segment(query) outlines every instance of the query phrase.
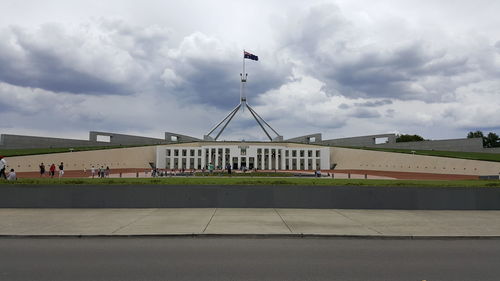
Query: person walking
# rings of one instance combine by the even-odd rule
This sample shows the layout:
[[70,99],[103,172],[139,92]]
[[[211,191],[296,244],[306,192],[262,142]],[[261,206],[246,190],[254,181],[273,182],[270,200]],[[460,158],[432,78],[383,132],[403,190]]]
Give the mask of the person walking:
[[40,177],[43,177],[45,173],[45,166],[43,162],[39,165],[40,173]]
[[56,167],[54,163],[50,166],[49,170],[51,178],[53,178],[55,174]]
[[7,164],[7,163],[3,156],[0,156],[0,177],[4,177],[2,178],[7,179],[5,172],[5,171]]
[[106,173],[106,177],[109,177],[110,173],[110,169],[108,165],[106,168],[106,172],[104,173]]
[[92,166],[91,171],[92,178],[96,177],[95,176],[95,168],[96,167]]
[[61,162],[58,168],[59,168],[59,178],[61,178],[64,174],[64,166],[63,162]]

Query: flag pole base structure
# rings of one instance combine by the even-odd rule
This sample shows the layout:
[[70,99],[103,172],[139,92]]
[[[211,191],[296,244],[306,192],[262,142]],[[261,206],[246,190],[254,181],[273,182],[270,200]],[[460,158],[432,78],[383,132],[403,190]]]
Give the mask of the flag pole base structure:
[[[283,141],[283,136],[279,135],[276,130],[275,130],[249,105],[245,102],[246,103],[241,103],[235,108],[214,127],[205,135],[203,139],[207,141],[217,141],[217,140],[231,121],[236,114],[240,109],[242,110],[246,107],[254,118],[265,134],[270,141]],[[212,134],[216,134],[215,137],[211,136]]]
[[[244,111],[245,108],[247,108],[256,121],[270,141],[283,141],[283,137],[266,122],[253,108],[248,105],[246,95],[246,84],[248,75],[245,71],[245,59],[249,59],[257,61],[259,57],[245,51],[244,50],[243,65],[243,72],[239,75],[241,76],[240,99],[240,103],[226,116],[215,126],[205,135],[203,139],[207,141],[217,141],[217,140],[234,117],[240,109]],[[212,133],[216,133],[215,137],[211,136]]]

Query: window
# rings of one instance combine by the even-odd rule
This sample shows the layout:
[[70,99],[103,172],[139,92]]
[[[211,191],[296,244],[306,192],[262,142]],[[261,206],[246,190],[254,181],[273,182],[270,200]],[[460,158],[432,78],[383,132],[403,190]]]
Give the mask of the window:
[[166,156],[171,156],[171,151],[172,150],[168,149],[166,151]]
[[389,141],[388,137],[383,137],[379,138],[375,138],[374,141],[375,144],[381,144],[388,143]]
[[285,152],[285,156],[288,157],[289,157],[289,150],[286,150]]
[[187,151],[188,150],[184,149],[182,151],[182,156],[187,156]]
[[202,153],[201,149],[198,149],[198,156],[201,156],[202,154]]
[[246,155],[246,148],[241,148],[240,151],[240,155],[243,155],[241,156]]
[[304,157],[305,153],[304,154],[304,150],[300,150],[300,157]]
[[315,153],[316,151],[316,157],[320,157],[320,150],[316,150]]
[[179,156],[179,151],[180,150],[176,149],[174,151],[174,156]]
[[99,135],[96,136],[96,141],[99,142],[106,142],[110,143],[111,141],[111,136]]
[[192,149],[190,151],[190,156],[195,156],[195,151],[196,150]]
[[308,150],[308,154],[307,152],[308,157],[312,157],[312,150]]
[[297,151],[296,150],[292,150],[292,157],[297,157]]

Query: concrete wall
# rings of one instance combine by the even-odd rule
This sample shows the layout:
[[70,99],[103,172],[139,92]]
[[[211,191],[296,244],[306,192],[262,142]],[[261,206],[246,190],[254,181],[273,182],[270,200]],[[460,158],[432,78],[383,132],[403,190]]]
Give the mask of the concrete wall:
[[345,138],[335,139],[324,140],[318,144],[330,145],[337,146],[357,146],[355,147],[371,146],[375,145],[375,139],[378,138],[388,138],[388,143],[396,143],[396,135],[394,134],[381,134],[377,135],[372,135],[356,137]]
[[393,148],[403,149],[422,150],[454,151],[473,152],[484,152],[483,146],[481,138],[465,138],[461,139],[437,140],[433,140],[410,142],[388,143],[387,144],[371,145],[368,147]]
[[485,148],[480,152],[489,153],[500,153],[500,147],[497,147],[493,148]]
[[161,139],[146,137],[129,135],[106,132],[89,131],[89,140],[92,141],[97,142],[97,135],[104,136],[110,136],[110,142],[104,142],[105,144],[110,145],[142,145],[163,144],[167,142],[163,139]]
[[[4,134],[0,135],[0,149],[13,149],[36,148],[67,148],[82,147],[105,146],[134,145],[144,145],[163,144],[167,143],[166,140],[153,138],[120,134],[105,132],[99,132],[91,131],[89,134],[89,140],[83,140],[60,138],[29,136]],[[110,137],[110,142],[97,141],[97,137],[98,135]]]
[[453,210],[500,210],[500,188],[451,188],[387,187],[323,186],[179,186],[145,185],[97,186],[87,185],[81,186],[63,185],[41,186],[21,186],[7,185],[0,187],[0,208],[267,208],[360,209]]
[[[320,133],[315,133],[317,134],[312,134],[291,138],[284,141],[289,142],[309,143],[321,143],[322,139],[322,134]],[[314,139],[314,141],[311,140]]]
[[62,138],[39,137],[35,136],[14,135],[6,134],[2,134],[0,137],[0,149],[10,149],[33,148],[64,148],[77,147],[100,146],[104,146],[109,145],[109,143],[103,142],[91,142],[87,140],[66,139]]
[[422,173],[449,174],[474,175],[498,175],[500,172],[500,163],[494,162],[459,159],[440,157],[405,154],[363,150],[358,149],[338,148],[332,148],[330,157],[332,164],[337,164],[336,169],[376,170],[381,171],[415,172]]
[[[324,140],[317,144],[321,144],[333,146],[345,146],[362,147],[385,148],[416,150],[426,150],[449,151],[475,152],[490,153],[500,153],[500,148],[483,148],[482,139],[478,138],[449,139],[445,140],[430,140],[410,142],[396,142],[396,134],[383,134],[381,135],[375,135],[347,138]],[[375,144],[375,138],[383,138],[388,137],[388,143]]]
[[43,162],[48,170],[50,164],[54,163],[57,167],[60,162],[64,162],[65,166],[65,170],[83,170],[85,167],[88,171],[94,165],[95,167],[108,166],[112,169],[115,168],[150,168],[149,162],[155,162],[156,154],[156,146],[149,146],[145,147],[124,148],[101,150],[49,154],[11,157],[6,157],[8,169],[13,168],[18,172],[30,172],[39,170],[39,164]]
[[[191,142],[202,141],[202,140],[197,138],[185,135],[169,132],[165,132],[165,141],[168,143],[176,143]],[[173,140],[174,137],[177,140]]]

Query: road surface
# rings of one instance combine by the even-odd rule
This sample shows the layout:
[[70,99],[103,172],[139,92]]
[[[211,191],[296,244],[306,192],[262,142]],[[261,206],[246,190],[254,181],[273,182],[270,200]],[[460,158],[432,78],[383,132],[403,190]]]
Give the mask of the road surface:
[[108,280],[305,280],[369,280],[373,281],[408,280],[438,280],[443,281],[500,280],[500,240],[491,239],[481,240],[399,240],[377,239],[307,238],[230,238],[226,237],[210,238],[130,238],[0,238],[0,280]]

